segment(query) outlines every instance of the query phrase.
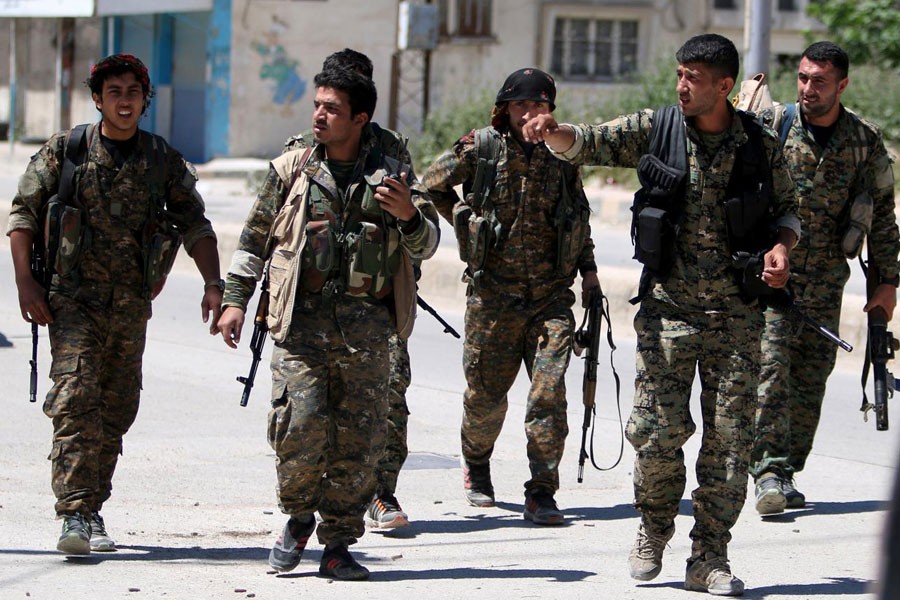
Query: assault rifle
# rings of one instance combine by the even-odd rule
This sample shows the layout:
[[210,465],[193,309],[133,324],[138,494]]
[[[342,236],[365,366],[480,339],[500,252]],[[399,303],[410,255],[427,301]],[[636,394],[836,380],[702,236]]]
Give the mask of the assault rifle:
[[[32,277],[46,289],[48,288],[46,261],[44,255],[43,241],[41,235],[36,235],[33,243],[30,268],[31,268]],[[32,346],[32,356],[29,362],[30,366],[30,375],[29,402],[36,402],[38,374],[37,365],[39,337],[39,327],[37,323],[31,322]]]
[[262,350],[268,331],[266,316],[268,311],[269,295],[267,288],[267,276],[261,281],[259,301],[254,319],[254,327],[250,345],[252,359],[249,372],[246,377],[240,376],[236,378],[244,387],[240,403],[242,407],[247,406],[256,375],[257,369],[262,356]]
[[460,334],[446,321],[439,315],[436,310],[432,307],[417,294],[417,305],[425,310],[433,316],[444,328],[444,333],[448,333],[458,339],[460,338]]
[[[868,411],[875,409],[876,430],[885,431],[889,429],[888,400],[893,396],[897,381],[887,367],[887,362],[893,359],[900,343],[887,328],[887,315],[880,306],[867,311],[868,328],[867,353],[862,375],[863,399],[861,409],[867,422]],[[867,301],[871,301],[880,280],[879,269],[871,259],[870,252],[868,265],[860,259],[866,278]],[[870,363],[872,368],[874,389],[874,404],[869,403],[865,391],[865,387]]]
[[[594,468],[602,471],[614,468],[621,459],[624,446],[624,432],[620,444],[619,457],[611,467],[601,468],[594,462],[593,451],[593,430],[591,435],[590,454],[588,451],[587,436],[596,412],[595,402],[599,346],[602,320],[606,318],[608,327],[607,332],[607,340],[611,353],[615,350],[608,310],[608,302],[600,287],[590,290],[587,306],[581,326],[573,335],[573,350],[576,356],[581,356],[584,350],[588,350],[584,357],[585,369],[583,380],[583,403],[585,408],[578,464],[577,481],[582,483],[585,461],[589,457]],[[616,397],[618,406],[620,383],[610,355],[610,361],[616,385]],[[619,420],[621,426],[621,411],[619,407]]]
[[743,297],[748,300],[757,299],[762,305],[777,308],[790,317],[800,320],[831,342],[847,352],[852,352],[853,346],[803,311],[795,304],[793,295],[788,288],[771,288],[761,278],[763,266],[762,255],[739,251],[733,255],[734,265],[742,275],[742,280],[741,284]]

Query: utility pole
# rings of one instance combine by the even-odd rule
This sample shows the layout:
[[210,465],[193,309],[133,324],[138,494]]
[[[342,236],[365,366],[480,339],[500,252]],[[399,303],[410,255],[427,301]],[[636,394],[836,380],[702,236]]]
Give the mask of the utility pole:
[[772,6],[774,0],[745,0],[745,16],[744,78],[749,78],[758,73],[769,74],[770,37]]

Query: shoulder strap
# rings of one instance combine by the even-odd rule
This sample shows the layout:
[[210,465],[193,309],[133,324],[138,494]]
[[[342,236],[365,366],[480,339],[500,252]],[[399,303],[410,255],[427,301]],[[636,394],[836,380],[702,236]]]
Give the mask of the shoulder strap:
[[477,158],[477,165],[472,188],[476,198],[480,199],[480,204],[490,210],[490,198],[496,179],[496,166],[499,158],[500,148],[499,140],[491,127],[475,130],[475,150]]
[[76,168],[83,163],[87,155],[86,132],[89,124],[81,124],[71,129],[66,137],[64,156],[57,193],[58,198],[68,205],[74,198],[74,181]]
[[681,109],[676,105],[672,105],[654,112],[650,136],[648,153],[654,155],[667,165],[685,172],[688,170],[685,129]]
[[784,147],[796,115],[796,104],[791,103],[786,105],[782,116],[782,120],[779,129],[779,136],[782,148]]
[[165,190],[167,171],[166,151],[167,145],[163,137],[141,130],[141,142],[144,153],[148,161],[148,170],[150,191],[159,208],[164,208],[166,197]]

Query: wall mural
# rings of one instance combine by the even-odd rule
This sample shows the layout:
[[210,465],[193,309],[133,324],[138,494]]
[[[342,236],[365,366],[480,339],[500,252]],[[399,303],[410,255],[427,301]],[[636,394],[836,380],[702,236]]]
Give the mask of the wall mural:
[[281,35],[288,30],[287,24],[274,17],[272,26],[269,31],[263,34],[263,41],[255,41],[252,45],[253,49],[263,58],[264,62],[259,71],[259,78],[272,89],[272,103],[284,107],[284,112],[286,116],[292,115],[291,105],[297,102],[304,96],[308,82],[299,73],[300,61],[289,56],[280,42]]

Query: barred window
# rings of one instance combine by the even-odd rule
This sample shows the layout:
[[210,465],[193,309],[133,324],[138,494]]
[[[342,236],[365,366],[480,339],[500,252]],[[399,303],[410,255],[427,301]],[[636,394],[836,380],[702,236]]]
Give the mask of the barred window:
[[578,80],[608,80],[635,72],[637,68],[638,44],[638,21],[578,18],[557,18],[554,25],[554,33],[551,70],[563,79]]

